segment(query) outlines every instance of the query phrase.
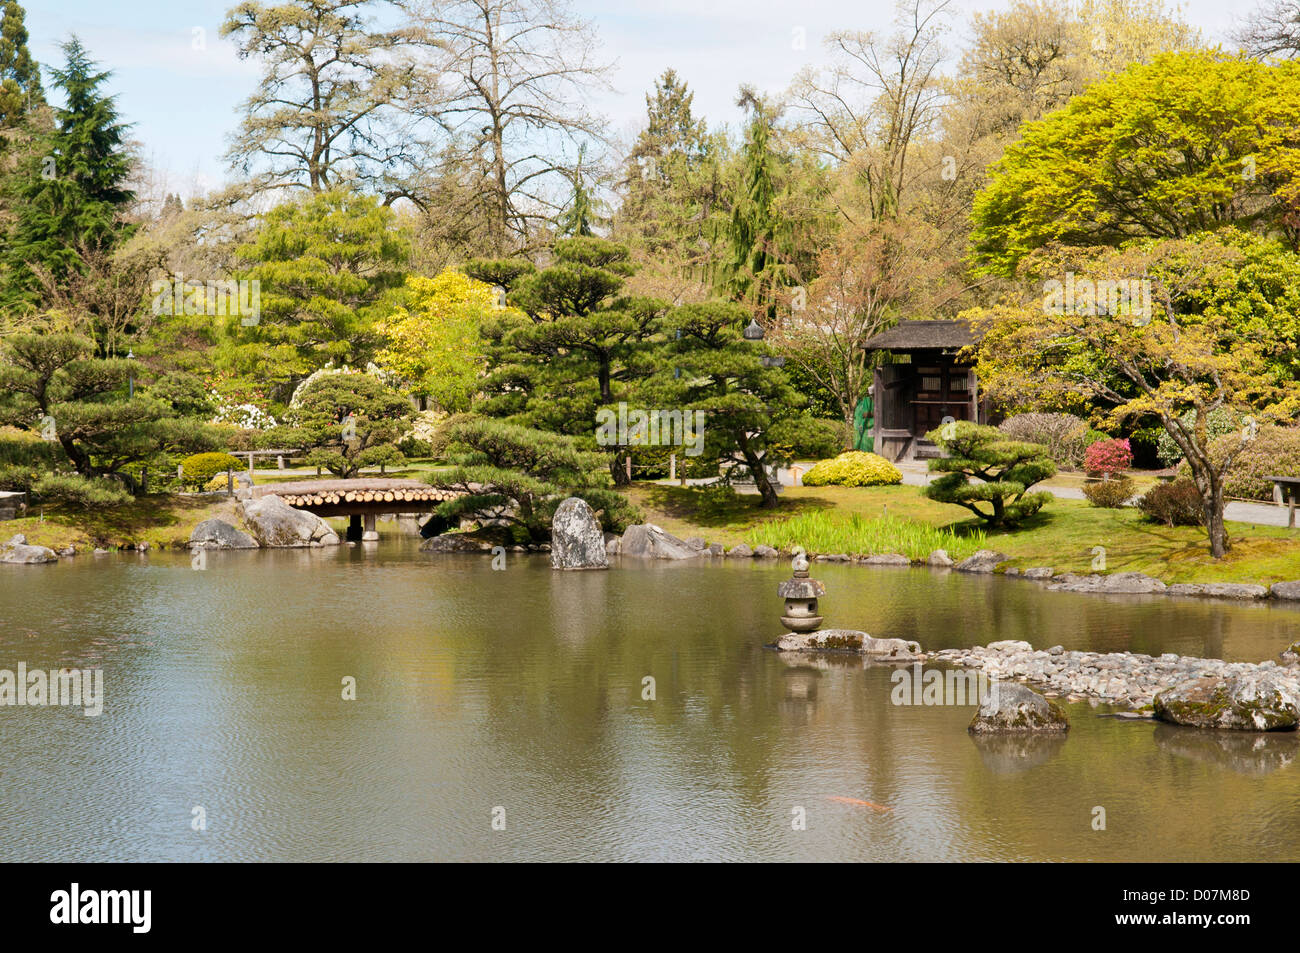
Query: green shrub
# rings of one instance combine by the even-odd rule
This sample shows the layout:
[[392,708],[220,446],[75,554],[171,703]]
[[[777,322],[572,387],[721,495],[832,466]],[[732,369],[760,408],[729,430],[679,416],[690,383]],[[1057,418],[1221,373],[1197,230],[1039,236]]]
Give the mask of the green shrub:
[[109,507],[123,504],[132,500],[131,494],[118,483],[107,479],[89,479],[78,475],[46,473],[32,483],[30,491],[33,501],[40,503],[59,502],[84,508],[97,507]]
[[702,479],[719,476],[719,463],[717,458],[707,453],[689,457],[681,446],[651,446],[630,448],[633,464],[633,478],[639,480],[665,479],[671,475],[670,455],[676,453],[676,478]]
[[244,466],[236,457],[225,453],[214,452],[196,454],[185,458],[181,463],[183,481],[186,486],[201,487],[219,473],[223,473],[227,470],[240,470]]
[[2,427],[0,431],[0,466],[32,467],[47,470],[69,465],[69,461],[61,445],[54,441],[43,440],[34,434],[14,428]]
[[[1219,408],[1208,413],[1206,422],[1207,436],[1212,439],[1241,431],[1242,425],[1238,415],[1228,408]],[[1162,427],[1157,442],[1157,456],[1166,467],[1171,467],[1184,457],[1182,451]],[[1181,419],[1181,424],[1190,429],[1195,422],[1195,411],[1188,411]]]
[[776,455],[789,459],[814,459],[827,458],[851,443],[843,421],[836,419],[805,417],[783,422],[774,426],[769,436]]
[[1204,508],[1199,491],[1191,480],[1178,479],[1168,483],[1161,483],[1148,490],[1138,501],[1138,507],[1146,518],[1170,526],[1187,526],[1204,525]]
[[420,439],[414,436],[408,436],[397,444],[397,448],[408,458],[426,458],[432,456],[432,446],[429,441]]
[[[1225,478],[1225,495],[1230,497],[1268,501],[1273,499],[1273,483],[1268,477],[1272,475],[1300,476],[1300,427],[1283,427],[1267,425],[1260,428],[1239,452]],[[1242,448],[1242,435],[1241,431],[1235,430],[1214,440],[1210,446],[1211,458],[1221,462],[1228,451]],[[1179,477],[1190,479],[1190,468],[1184,463],[1178,468]]]
[[21,492],[28,492],[33,484],[48,471],[35,467],[9,464],[0,464],[0,491]]
[[820,461],[805,473],[802,481],[805,486],[864,486],[893,485],[901,483],[902,473],[888,461],[876,454],[862,451],[848,451],[832,459]]
[[1105,480],[1097,483],[1087,484],[1083,487],[1083,494],[1093,506],[1104,508],[1120,508],[1132,497],[1134,490],[1134,484],[1132,480],[1126,477],[1117,479]]

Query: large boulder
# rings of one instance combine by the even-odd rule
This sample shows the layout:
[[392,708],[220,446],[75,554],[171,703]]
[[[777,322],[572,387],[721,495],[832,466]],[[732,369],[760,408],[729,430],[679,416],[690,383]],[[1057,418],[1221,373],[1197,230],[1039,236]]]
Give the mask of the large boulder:
[[1270,593],[1273,598],[1284,600],[1300,600],[1300,581],[1287,581],[1273,584],[1270,589]]
[[973,733],[1030,732],[1064,732],[1070,727],[1063,708],[1018,682],[998,680],[991,685],[968,728]]
[[668,533],[657,525],[648,523],[632,525],[625,531],[620,543],[620,555],[627,556],[678,560],[697,558],[701,557],[701,552],[691,548],[682,540]]
[[246,528],[262,547],[277,548],[317,547],[339,544],[339,538],[330,526],[321,518],[311,513],[291,507],[278,496],[273,494],[239,503],[239,514]]
[[0,563],[27,564],[40,564],[56,562],[58,558],[54,551],[47,547],[35,545],[28,545],[25,536],[21,534],[17,534],[0,546]]
[[980,550],[958,563],[955,568],[958,572],[992,574],[998,564],[1011,558],[1005,554],[990,550]]
[[746,544],[742,543],[737,545],[725,553],[726,558],[753,558],[753,550]]
[[868,556],[862,560],[862,564],[868,566],[890,566],[907,567],[911,565],[911,560],[906,556],[901,554],[894,553],[890,554],[877,554]]
[[474,553],[491,551],[491,544],[472,537],[464,533],[448,533],[425,540],[418,549],[423,552],[442,553]]
[[1053,578],[1053,582],[1047,588],[1053,591],[1137,594],[1164,593],[1167,587],[1165,583],[1159,580],[1138,572],[1123,572],[1108,574],[1085,574],[1065,573]]
[[1187,680],[1156,694],[1152,702],[1157,719],[1176,724],[1198,727],[1250,731],[1294,730],[1300,722],[1300,682],[1281,671],[1263,669],[1227,677],[1204,677]]
[[188,543],[191,549],[247,549],[260,548],[257,540],[221,519],[209,519],[198,524],[193,531]]
[[550,558],[552,569],[565,570],[607,569],[609,565],[605,539],[599,522],[590,506],[582,498],[571,497],[564,500],[557,508],[552,519],[552,530]]
[[1237,583],[1181,583],[1167,586],[1165,591],[1167,595],[1251,600],[1267,598],[1269,590],[1260,585]]

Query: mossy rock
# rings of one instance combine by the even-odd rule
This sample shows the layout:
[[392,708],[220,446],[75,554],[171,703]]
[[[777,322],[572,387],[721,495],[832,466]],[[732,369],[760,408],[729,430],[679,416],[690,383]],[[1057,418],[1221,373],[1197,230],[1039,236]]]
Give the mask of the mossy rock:
[[1188,680],[1158,693],[1152,701],[1157,720],[1192,727],[1250,731],[1272,731],[1295,730],[1300,722],[1300,685],[1280,673],[1262,671],[1225,678],[1205,677]]

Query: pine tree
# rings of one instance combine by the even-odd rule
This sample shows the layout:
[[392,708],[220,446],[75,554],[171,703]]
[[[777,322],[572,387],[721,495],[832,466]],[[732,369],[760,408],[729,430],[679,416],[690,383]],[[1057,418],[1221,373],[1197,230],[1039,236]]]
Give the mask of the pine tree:
[[8,0],[0,14],[0,129],[8,130],[18,128],[32,109],[44,102],[39,67],[31,56],[27,46],[28,36],[24,21],[25,15],[23,8],[14,0]]
[[268,212],[252,241],[238,249],[238,257],[250,266],[239,278],[258,282],[260,313],[256,318],[226,321],[229,343],[221,359],[231,370],[277,388],[277,396],[286,399],[294,384],[329,364],[365,367],[382,343],[376,324],[383,296],[402,286],[411,252],[410,240],[392,209],[373,197],[342,188],[316,194],[300,202],[282,204]]
[[4,260],[7,267],[2,304],[17,308],[39,306],[38,282],[30,266],[37,265],[57,281],[80,269],[84,252],[110,250],[130,235],[131,227],[124,224],[120,213],[135,196],[126,186],[131,164],[124,143],[128,126],[119,120],[114,97],[102,92],[111,72],[95,72],[95,64],[75,36],[61,47],[67,61],[63,69],[51,69],[55,87],[62,92],[67,104],[55,110],[53,130],[36,141],[11,182],[11,197],[15,218]]
[[772,108],[747,88],[742,88],[738,105],[748,107],[752,114],[741,158],[739,187],[733,203],[728,232],[729,256],[725,263],[724,288],[733,300],[749,304],[752,314],[774,317],[776,306],[774,288],[788,282],[779,252],[782,226],[775,204],[777,192],[774,174],[778,159],[771,146],[771,133],[775,118]]
[[630,152],[620,186],[621,202],[613,223],[613,237],[630,246],[648,277],[657,273],[671,286],[671,279],[694,281],[702,294],[713,281],[725,225],[723,162],[728,153],[725,135],[708,133],[706,122],[693,116],[693,93],[671,68],[657,80],[652,94],[646,94],[646,128],[640,132]]
[[[598,238],[568,238],[554,243],[555,265],[516,280],[509,292],[510,308],[482,326],[490,373],[483,382],[484,412],[522,425],[582,438],[586,448],[595,448],[595,414],[600,407],[637,399],[637,386],[657,369],[653,362],[653,342],[666,305],[657,300],[621,296],[624,280],[632,272],[626,247]],[[611,472],[616,482],[626,482],[625,447],[609,446]]]
[[572,171],[572,196],[569,204],[559,217],[556,222],[558,234],[562,237],[594,237],[593,225],[598,215],[597,202],[587,184],[587,173],[584,167],[585,145],[580,148],[578,162]]

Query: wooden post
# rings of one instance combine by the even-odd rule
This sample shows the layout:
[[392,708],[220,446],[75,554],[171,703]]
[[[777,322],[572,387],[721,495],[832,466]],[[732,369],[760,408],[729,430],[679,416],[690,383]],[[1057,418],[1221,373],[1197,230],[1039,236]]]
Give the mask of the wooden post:
[[1288,528],[1295,529],[1295,514],[1296,494],[1297,486],[1293,484],[1288,486]]
[[277,467],[279,470],[283,470],[286,468],[284,456],[282,455],[277,455]]
[[233,496],[234,494],[234,485],[233,470],[228,468],[227,472],[228,482],[228,495]]
[[177,469],[177,479],[179,480],[183,479],[184,474],[183,471],[183,465],[178,464]]
[[250,484],[254,482],[254,456],[253,452],[248,452],[248,473]]
[[670,453],[670,473],[669,477],[670,481],[676,481],[676,453]]
[[629,453],[625,458],[625,469],[627,478],[630,484],[632,480],[632,469],[633,471],[632,459]]
[[148,467],[142,467],[141,474],[141,494],[148,494]]

